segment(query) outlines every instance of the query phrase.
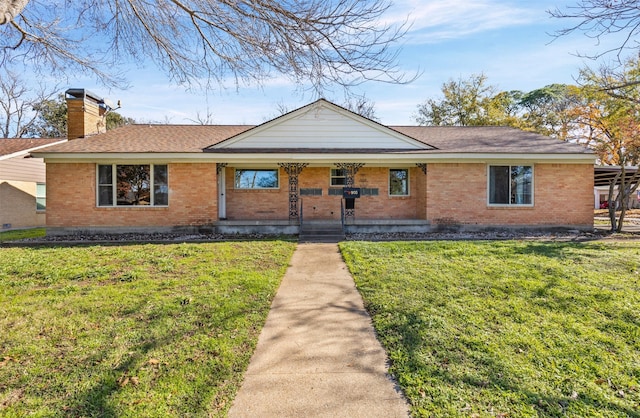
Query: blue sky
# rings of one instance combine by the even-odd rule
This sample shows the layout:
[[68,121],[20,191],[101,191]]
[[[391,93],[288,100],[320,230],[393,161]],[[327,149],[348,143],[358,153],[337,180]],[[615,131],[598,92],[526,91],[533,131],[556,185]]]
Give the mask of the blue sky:
[[[477,0],[396,0],[386,19],[390,22],[401,21],[408,15],[413,24],[405,39],[399,58],[399,65],[410,74],[420,71],[422,76],[406,86],[372,82],[362,84],[354,90],[375,103],[376,114],[382,123],[389,125],[412,125],[417,105],[428,99],[440,97],[440,86],[450,79],[467,78],[473,74],[485,73],[489,83],[499,90],[517,90],[528,91],[554,83],[573,83],[579,69],[587,65],[596,66],[594,62],[575,56],[576,52],[592,54],[607,47],[579,33],[556,39],[551,35],[558,29],[568,26],[571,22],[549,17],[547,10],[574,4],[577,0],[537,1]],[[193,123],[199,113],[203,119],[210,112],[214,124],[259,124],[278,115],[277,108],[284,106],[291,111],[316,99],[311,93],[304,93],[284,77],[271,80],[259,87],[241,86],[239,90],[232,85],[207,92],[189,92],[184,87],[173,85],[162,71],[150,66],[143,69],[135,68],[126,73],[131,86],[128,90],[110,90],[85,80],[71,80],[71,87],[84,87],[115,102],[121,99],[120,113],[142,122]],[[344,101],[343,92],[326,93],[326,98],[340,104]],[[608,38],[604,42],[612,44],[616,39]]]

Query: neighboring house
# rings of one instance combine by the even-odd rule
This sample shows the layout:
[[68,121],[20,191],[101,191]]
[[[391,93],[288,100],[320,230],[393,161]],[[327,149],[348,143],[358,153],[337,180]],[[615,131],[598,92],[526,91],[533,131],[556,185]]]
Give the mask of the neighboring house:
[[[506,127],[454,127],[384,126],[322,99],[258,126],[130,125],[93,136],[77,139],[32,153],[45,159],[47,167],[47,227],[50,234],[84,231],[105,232],[191,230],[216,230],[222,232],[246,232],[257,231],[297,233],[301,223],[345,223],[346,231],[431,231],[443,228],[476,229],[500,227],[593,229],[594,154],[581,146]],[[91,109],[104,103],[85,94],[68,97],[69,108]]]
[[45,226],[46,189],[45,170],[45,165],[42,158],[31,158],[29,154],[32,151],[40,150],[48,146],[67,141],[60,138],[36,139],[10,138],[12,139],[0,139],[0,225],[2,229]]

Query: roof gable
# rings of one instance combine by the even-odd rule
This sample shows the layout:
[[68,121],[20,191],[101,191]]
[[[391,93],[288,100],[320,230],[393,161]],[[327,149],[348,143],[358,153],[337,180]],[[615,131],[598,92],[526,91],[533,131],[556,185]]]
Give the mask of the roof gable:
[[435,148],[402,133],[352,112],[325,100],[321,99],[315,102],[291,112],[209,147],[210,151],[221,149],[307,149],[311,150],[324,149],[362,149],[427,150]]

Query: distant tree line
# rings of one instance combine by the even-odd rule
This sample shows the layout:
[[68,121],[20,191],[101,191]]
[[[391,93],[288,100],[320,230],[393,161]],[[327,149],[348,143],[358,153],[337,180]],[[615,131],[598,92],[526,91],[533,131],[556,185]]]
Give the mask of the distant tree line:
[[[36,92],[31,91],[16,78],[0,78],[0,138],[61,138],[67,136],[67,105],[63,93],[56,96],[52,93],[45,94],[42,90]],[[130,124],[137,123],[133,118],[126,117],[114,111],[109,111],[104,118],[107,130]]]
[[[516,91],[501,91],[487,83],[487,78],[484,74],[473,75],[467,79],[450,80],[442,85],[441,97],[428,99],[418,106],[414,119],[419,125],[450,126],[509,126],[584,145],[594,150],[599,164],[621,166],[620,174],[610,183],[610,217],[613,229],[620,231],[629,198],[637,189],[640,184],[640,173],[627,179],[625,171],[640,164],[640,62],[637,57],[622,63],[614,69],[604,66],[596,70],[585,68],[580,72],[577,85],[553,84],[528,92]],[[616,221],[616,209],[621,211]],[[616,184],[618,193],[614,194]]]

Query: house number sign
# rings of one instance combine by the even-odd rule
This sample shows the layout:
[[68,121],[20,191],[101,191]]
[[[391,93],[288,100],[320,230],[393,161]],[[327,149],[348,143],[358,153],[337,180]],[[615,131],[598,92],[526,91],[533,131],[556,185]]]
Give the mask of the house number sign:
[[345,187],[344,189],[343,187],[343,198],[348,199],[360,198],[361,192],[360,188],[349,188]]

